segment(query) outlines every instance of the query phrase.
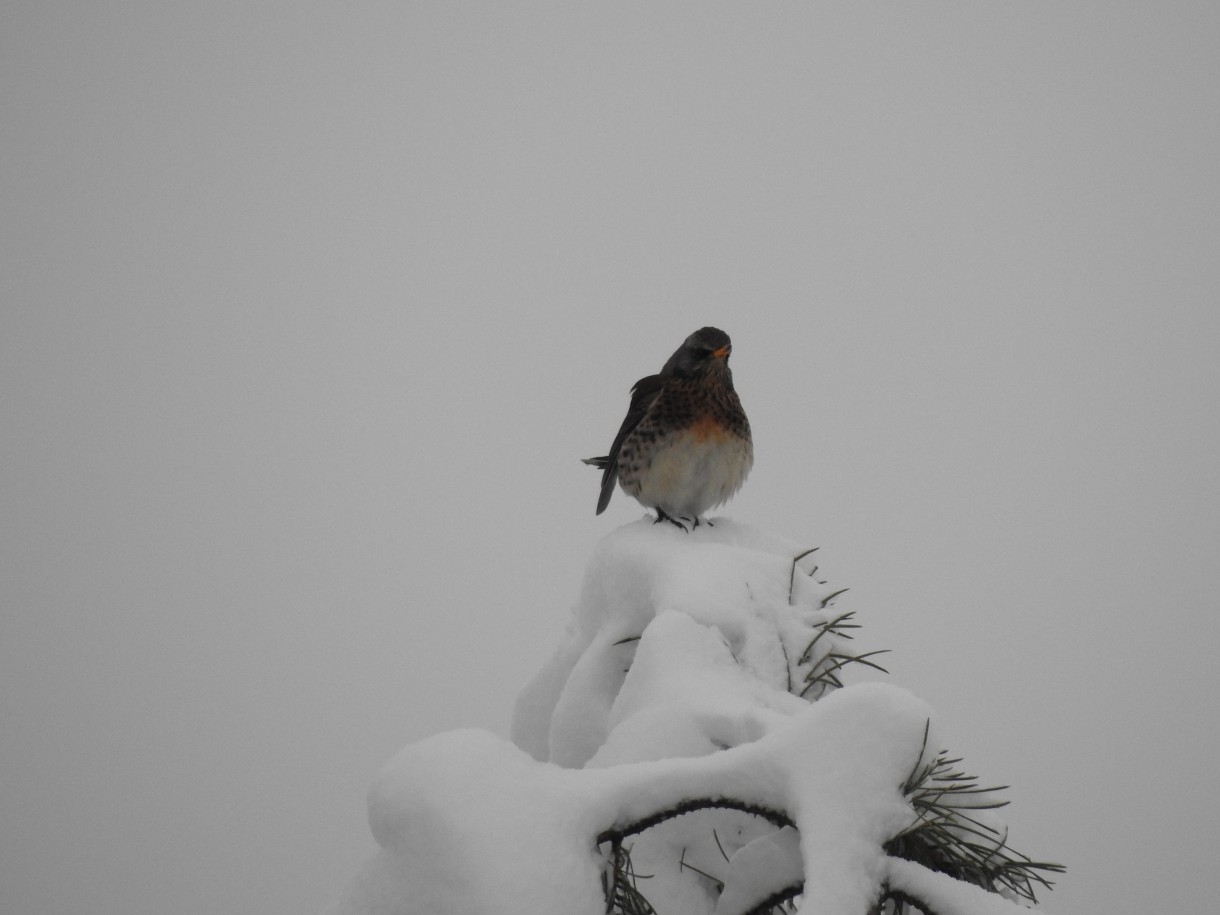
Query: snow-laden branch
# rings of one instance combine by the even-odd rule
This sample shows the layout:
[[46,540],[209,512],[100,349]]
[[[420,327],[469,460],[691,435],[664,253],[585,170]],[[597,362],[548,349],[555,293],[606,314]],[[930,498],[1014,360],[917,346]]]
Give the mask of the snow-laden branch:
[[[732,803],[782,814],[799,830],[806,897],[821,899],[829,911],[864,914],[873,903],[884,872],[882,843],[909,823],[911,812],[898,790],[930,710],[903,690],[879,684],[867,684],[843,690],[812,706],[761,740],[708,756],[632,763],[577,771],[532,760],[516,747],[484,731],[454,731],[409,746],[380,774],[370,793],[370,824],[382,851],[366,884],[372,890],[390,885],[413,888],[397,912],[412,913],[602,913],[606,906],[601,894],[599,840],[624,833],[661,811],[675,810],[694,799],[732,799]],[[355,904],[348,911],[379,911]]]

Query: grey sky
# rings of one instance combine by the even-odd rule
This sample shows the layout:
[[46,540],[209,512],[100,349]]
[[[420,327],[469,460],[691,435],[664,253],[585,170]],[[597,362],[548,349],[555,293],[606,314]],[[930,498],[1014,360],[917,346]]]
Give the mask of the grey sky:
[[692,329],[714,323],[733,335],[735,379],[755,431],[756,470],[725,513],[821,549],[822,571],[849,592],[870,646],[891,648],[892,678],[936,707],[971,771],[1012,788],[1013,845],[1070,867],[1047,907],[1064,913],[1197,910],[1220,831],[1213,807],[1217,622],[1220,174],[1220,9],[1213,4],[732,5],[208,4],[10,3],[0,15],[0,500],[0,908],[13,913],[302,913],[330,900],[371,850],[362,801],[373,772],[408,740],[470,724],[506,733],[513,696],[551,652],[597,538],[642,512],[621,495],[596,519],[597,475],[577,458],[605,452],[636,378],[654,371]]

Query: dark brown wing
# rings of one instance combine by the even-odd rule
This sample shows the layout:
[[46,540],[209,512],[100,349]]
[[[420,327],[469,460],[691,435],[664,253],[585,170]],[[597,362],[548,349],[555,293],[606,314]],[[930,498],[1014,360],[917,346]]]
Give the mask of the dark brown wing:
[[584,462],[603,470],[601,489],[596,514],[601,514],[607,506],[614,491],[618,476],[618,460],[622,444],[626,438],[639,424],[661,391],[664,381],[662,375],[652,375],[641,379],[632,387],[632,397],[627,414],[612,444],[609,454],[604,457],[585,459]]

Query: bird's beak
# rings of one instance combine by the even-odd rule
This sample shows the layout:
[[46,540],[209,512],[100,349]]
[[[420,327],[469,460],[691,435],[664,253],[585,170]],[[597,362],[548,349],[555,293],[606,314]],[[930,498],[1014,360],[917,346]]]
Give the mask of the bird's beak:
[[727,358],[731,351],[731,345],[726,345],[714,350],[711,354],[712,358]]

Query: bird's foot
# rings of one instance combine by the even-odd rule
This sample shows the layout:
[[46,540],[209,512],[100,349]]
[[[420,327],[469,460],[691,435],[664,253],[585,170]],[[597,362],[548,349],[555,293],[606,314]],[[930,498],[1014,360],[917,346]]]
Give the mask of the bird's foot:
[[[690,529],[687,528],[682,519],[678,519],[671,516],[658,507],[657,509],[657,517],[654,521],[654,525],[663,521],[667,521],[688,533]],[[699,523],[696,517],[694,527]]]

